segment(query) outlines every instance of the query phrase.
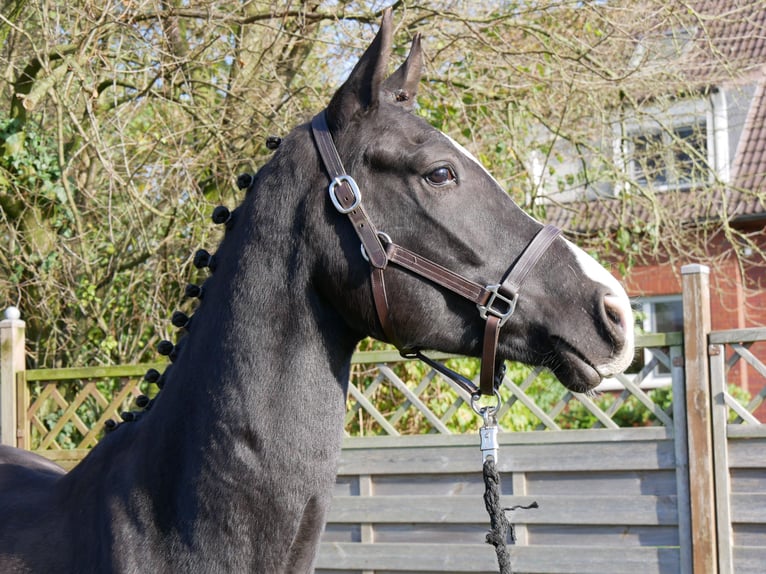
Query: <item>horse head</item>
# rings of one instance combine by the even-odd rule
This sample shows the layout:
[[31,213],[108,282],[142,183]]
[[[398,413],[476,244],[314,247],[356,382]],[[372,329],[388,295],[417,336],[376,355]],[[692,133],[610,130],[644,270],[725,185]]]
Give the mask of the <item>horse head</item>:
[[[426,348],[479,356],[486,337],[486,322],[475,301],[387,259],[367,262],[360,228],[369,225],[390,257],[392,244],[402,247],[413,257],[433,262],[481,286],[499,285],[518,263],[528,268],[516,292],[502,301],[499,306],[514,306],[499,332],[496,357],[549,367],[568,388],[582,393],[596,386],[602,378],[627,368],[633,356],[633,317],[628,297],[618,281],[589,255],[564,238],[552,236],[532,261],[519,262],[543,226],[518,207],[485,168],[459,144],[411,112],[423,66],[419,36],[414,39],[407,61],[394,73],[387,77],[392,31],[391,14],[386,12],[379,33],[331,101],[324,116],[340,161],[358,188],[348,192],[363,212],[360,220],[349,222],[329,200],[323,206],[325,220],[336,229],[339,244],[326,260],[317,283],[353,329],[396,344],[401,349]],[[383,311],[374,293],[376,276],[383,284]]]

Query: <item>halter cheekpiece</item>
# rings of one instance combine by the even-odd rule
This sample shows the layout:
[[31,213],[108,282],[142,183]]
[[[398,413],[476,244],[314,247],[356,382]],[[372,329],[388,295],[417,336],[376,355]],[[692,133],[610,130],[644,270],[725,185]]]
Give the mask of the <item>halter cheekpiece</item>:
[[[398,347],[403,356],[418,358],[448,377],[469,393],[474,401],[482,395],[493,395],[502,378],[504,367],[496,370],[496,355],[500,330],[515,311],[522,285],[527,275],[562,231],[548,224],[538,232],[499,283],[483,286],[393,242],[389,236],[377,230],[370,220],[362,204],[361,191],[353,178],[345,172],[327,123],[326,112],[322,111],[313,118],[311,125],[317,147],[331,182],[328,188],[330,199],[337,211],[348,216],[361,242],[362,255],[371,265],[371,283],[376,312],[383,332],[390,342]],[[397,342],[385,287],[385,270],[389,264],[396,265],[451,291],[476,304],[481,318],[485,319],[485,324],[479,388],[469,379],[426,356],[418,349],[403,349]]]

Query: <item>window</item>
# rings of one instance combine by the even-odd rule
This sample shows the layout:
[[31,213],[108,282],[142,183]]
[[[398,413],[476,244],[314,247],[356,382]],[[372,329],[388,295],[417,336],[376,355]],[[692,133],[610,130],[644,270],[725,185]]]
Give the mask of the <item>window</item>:
[[626,147],[629,157],[630,176],[638,185],[655,187],[660,189],[679,188],[687,188],[696,183],[707,182],[708,157],[707,144],[706,123],[704,119],[693,123],[677,125],[670,130],[654,130],[636,131],[627,143]]
[[637,314],[637,322],[645,333],[663,333],[683,331],[683,318],[682,295],[675,295],[655,297],[640,298],[633,300],[633,307]]
[[[641,298],[633,301],[633,307],[636,314],[636,325],[643,333],[666,333],[683,331],[683,311],[681,295],[668,296]],[[642,383],[642,387],[650,387],[663,386],[670,383],[670,369],[666,364],[658,363]],[[654,355],[651,350],[645,350],[637,353],[633,363],[626,372],[636,374],[652,361]],[[665,348],[660,350],[667,355],[669,350]]]

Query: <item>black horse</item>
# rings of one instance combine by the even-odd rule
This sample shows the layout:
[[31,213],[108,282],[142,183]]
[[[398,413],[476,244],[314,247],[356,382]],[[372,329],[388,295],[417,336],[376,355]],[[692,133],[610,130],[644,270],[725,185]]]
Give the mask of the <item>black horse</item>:
[[[468,152],[410,112],[422,66],[418,37],[405,64],[386,78],[392,32],[391,13],[385,13],[379,33],[318,120],[295,128],[282,142],[271,161],[254,176],[243,203],[231,213],[218,209],[216,219],[227,222],[226,236],[208,263],[214,274],[199,288],[188,292],[203,299],[177,346],[165,349],[174,361],[162,376],[163,389],[148,412],[108,434],[69,474],[34,454],[2,447],[0,458],[0,573],[217,572],[310,573],[331,498],[341,443],[350,358],[358,341],[368,335],[397,343],[402,349],[426,348],[488,357],[491,362],[512,359],[550,367],[571,390],[584,391],[627,366],[632,355],[632,315],[626,294],[612,276],[577,248],[525,214]],[[353,178],[337,176],[339,159]]]

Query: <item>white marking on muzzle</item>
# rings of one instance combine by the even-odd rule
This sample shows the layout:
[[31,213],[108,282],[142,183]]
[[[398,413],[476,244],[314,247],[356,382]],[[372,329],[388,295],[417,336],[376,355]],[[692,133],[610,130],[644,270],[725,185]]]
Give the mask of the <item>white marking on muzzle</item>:
[[603,285],[608,289],[609,293],[605,298],[612,310],[616,310],[619,315],[621,325],[625,335],[625,342],[620,352],[609,361],[595,367],[602,377],[607,377],[624,371],[632,363],[634,352],[634,317],[629,298],[623,287],[618,280],[592,257],[572,242],[565,240],[569,248],[573,251],[584,274],[592,280]]

